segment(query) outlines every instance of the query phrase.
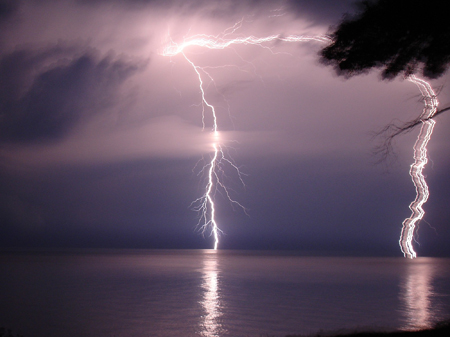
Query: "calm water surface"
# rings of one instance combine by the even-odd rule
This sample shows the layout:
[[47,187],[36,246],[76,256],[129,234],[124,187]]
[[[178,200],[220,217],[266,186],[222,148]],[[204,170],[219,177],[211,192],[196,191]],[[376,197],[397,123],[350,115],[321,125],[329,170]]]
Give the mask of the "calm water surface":
[[228,337],[272,335],[279,336],[296,333],[309,334],[320,330],[357,329],[412,329],[429,326],[437,321],[450,318],[450,259],[434,258],[420,258],[413,260],[395,258],[304,257],[289,253],[194,250],[176,250],[158,251],[78,252],[0,255],[0,325],[28,337],[77,336],[100,337],[157,336],[211,336]]

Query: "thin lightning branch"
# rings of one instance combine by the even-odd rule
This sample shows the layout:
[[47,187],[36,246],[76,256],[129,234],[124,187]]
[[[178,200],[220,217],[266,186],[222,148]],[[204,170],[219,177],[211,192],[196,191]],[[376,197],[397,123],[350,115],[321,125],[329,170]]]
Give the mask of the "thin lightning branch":
[[276,41],[289,42],[303,42],[310,41],[323,42],[323,43],[332,41],[328,36],[315,36],[293,35],[289,35],[285,37],[279,34],[260,38],[253,36],[241,37],[233,39],[227,39],[219,36],[203,35],[196,35],[186,39],[182,44],[177,44],[173,42],[164,49],[162,55],[165,56],[175,56],[181,53],[182,54],[187,47],[196,46],[212,49],[224,49],[233,45],[256,45],[265,48],[270,49],[270,47],[265,46],[264,43]]
[[203,174],[207,173],[207,183],[205,189],[205,193],[199,198],[193,201],[194,209],[200,213],[198,226],[203,234],[209,229],[214,239],[214,250],[217,250],[219,242],[219,234],[223,232],[219,227],[215,218],[216,213],[216,209],[214,201],[214,196],[218,189],[222,191],[231,204],[239,207],[246,213],[245,207],[231,197],[226,185],[221,181],[220,177],[223,172],[223,165],[230,166],[237,174],[242,184],[245,186],[241,172],[234,162],[226,157],[220,139],[216,109],[214,105],[209,102],[206,97],[204,83],[202,74],[214,83],[214,79],[207,71],[208,67],[202,67],[197,65],[185,54],[185,50],[190,47],[196,46],[211,49],[221,50],[236,45],[252,45],[268,49],[273,52],[267,44],[274,41],[289,42],[305,42],[309,41],[324,42],[330,42],[329,38],[325,36],[312,37],[314,36],[291,35],[287,36],[275,35],[260,38],[253,36],[231,38],[227,38],[242,27],[243,19],[231,27],[227,29],[220,35],[215,36],[209,35],[195,35],[185,39],[180,45],[172,41],[163,49],[162,56],[173,57],[181,54],[190,65],[197,75],[199,83],[199,89],[201,94],[202,106],[202,121],[203,129],[205,129],[205,114],[207,110],[211,112],[212,118],[212,130],[214,138],[213,151],[210,161],[200,170]]
[[411,166],[410,170],[410,174],[416,190],[416,197],[409,207],[412,212],[411,216],[404,220],[399,242],[402,251],[405,257],[413,259],[417,256],[412,244],[416,226],[423,217],[425,213],[422,207],[429,197],[429,190],[423,174],[423,170],[428,161],[427,156],[427,145],[432,134],[435,122],[432,118],[435,114],[439,103],[436,95],[429,83],[412,75],[407,79],[417,85],[423,97],[425,106],[420,117],[422,124],[417,140],[414,146],[414,162]]

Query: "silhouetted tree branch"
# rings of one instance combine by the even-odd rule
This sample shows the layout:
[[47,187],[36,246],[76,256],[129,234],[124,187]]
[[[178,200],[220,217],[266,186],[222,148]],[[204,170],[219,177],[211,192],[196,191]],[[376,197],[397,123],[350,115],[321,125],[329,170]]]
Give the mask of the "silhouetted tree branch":
[[400,125],[393,123],[389,124],[379,131],[373,134],[374,138],[382,137],[383,139],[380,145],[376,146],[373,153],[379,158],[377,162],[380,163],[387,160],[390,154],[393,153],[393,142],[395,137],[404,134],[408,133],[416,127],[429,120],[433,119],[437,116],[446,111],[450,110],[450,107],[446,107],[446,108],[438,110],[432,117],[426,118],[419,117],[413,120]]
[[[358,11],[354,16],[346,14],[341,22],[330,35],[332,42],[320,51],[321,62],[326,65],[333,66],[337,74],[346,78],[366,73],[373,69],[382,68],[381,76],[383,80],[390,80],[400,75],[407,77],[418,72],[428,78],[436,78],[442,75],[450,65],[450,26],[447,19],[446,1],[438,0],[376,0],[371,1],[361,1],[356,4]],[[422,123],[450,109],[446,107],[437,111],[433,116],[426,118],[421,116],[402,125],[391,123],[374,135],[378,137],[384,137],[383,143],[374,150],[375,154],[379,156],[381,161],[385,160],[392,151],[393,140],[396,136],[409,132]]]

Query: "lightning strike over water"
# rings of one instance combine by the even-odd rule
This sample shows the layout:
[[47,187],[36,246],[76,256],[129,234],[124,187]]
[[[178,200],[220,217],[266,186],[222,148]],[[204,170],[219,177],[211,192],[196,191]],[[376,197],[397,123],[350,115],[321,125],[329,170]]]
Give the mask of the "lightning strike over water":
[[438,103],[437,96],[429,83],[412,75],[407,79],[418,86],[424,100],[425,106],[420,117],[422,124],[417,140],[414,146],[414,162],[411,166],[410,170],[410,174],[416,190],[416,197],[409,207],[412,212],[411,216],[404,220],[399,243],[404,256],[412,259],[417,256],[412,244],[416,226],[423,217],[425,212],[422,207],[429,197],[429,190],[423,174],[423,170],[428,161],[427,156],[427,145],[433,131],[435,121],[431,119],[437,111]]
[[[230,165],[236,172],[241,182],[245,186],[239,169],[234,162],[226,157],[224,151],[224,146],[220,141],[220,135],[218,125],[218,118],[215,106],[206,99],[204,80],[205,77],[214,82],[212,77],[205,67],[198,66],[186,55],[185,50],[194,46],[208,49],[221,50],[238,45],[252,45],[267,49],[276,55],[269,43],[274,42],[302,42],[313,41],[321,43],[331,42],[330,38],[324,35],[317,36],[295,35],[271,35],[266,37],[244,36],[234,38],[229,37],[242,27],[242,20],[219,35],[210,35],[200,34],[186,38],[179,44],[172,41],[163,49],[162,55],[168,57],[174,57],[181,54],[194,70],[198,78],[202,104],[202,119],[203,129],[205,129],[205,114],[208,109],[212,116],[212,131],[214,138],[213,149],[210,161],[200,170],[208,176],[204,194],[193,202],[194,209],[200,213],[200,219],[198,224],[202,233],[209,230],[214,239],[214,249],[217,250],[221,231],[216,220],[216,209],[214,199],[216,193],[219,188],[232,204],[239,206],[245,213],[246,209],[240,203],[232,199],[226,187],[222,182],[219,173],[223,173],[223,164]],[[407,79],[417,85],[424,99],[425,106],[420,117],[422,124],[418,138],[414,146],[414,162],[411,166],[410,172],[417,194],[415,199],[410,205],[412,215],[404,221],[399,243],[404,256],[410,258],[417,257],[412,245],[416,224],[424,217],[422,206],[428,199],[429,191],[422,172],[427,162],[427,145],[433,131],[435,121],[430,119],[436,113],[438,104],[437,96],[429,83],[412,75]]]
[[222,182],[219,173],[223,173],[223,164],[230,165],[236,172],[242,184],[244,184],[242,178],[239,168],[235,165],[233,161],[225,156],[224,145],[220,143],[220,135],[217,122],[218,119],[215,107],[206,99],[203,77],[205,76],[213,81],[212,76],[207,72],[205,68],[197,65],[186,55],[185,51],[187,48],[195,46],[210,49],[220,50],[232,47],[234,45],[252,45],[272,50],[267,44],[271,42],[302,42],[313,41],[325,43],[331,40],[325,36],[314,36],[292,35],[285,36],[279,35],[272,35],[265,37],[248,36],[231,38],[230,36],[238,30],[242,25],[242,21],[240,21],[217,36],[200,34],[185,39],[182,43],[178,44],[172,41],[163,49],[162,56],[173,57],[181,54],[192,67],[198,78],[202,104],[202,119],[203,129],[205,129],[205,118],[206,108],[210,111],[213,120],[212,131],[215,140],[212,145],[213,149],[211,160],[202,168],[201,172],[207,172],[207,183],[205,189],[205,193],[199,198],[195,200],[192,204],[197,205],[193,208],[200,213],[200,217],[199,224],[201,232],[205,233],[208,229],[214,238],[214,250],[217,250],[219,242],[219,236],[222,232],[218,225],[215,217],[216,211],[214,196],[217,190],[220,189],[232,204],[236,205],[245,211],[245,207],[235,200],[232,199],[226,187]]

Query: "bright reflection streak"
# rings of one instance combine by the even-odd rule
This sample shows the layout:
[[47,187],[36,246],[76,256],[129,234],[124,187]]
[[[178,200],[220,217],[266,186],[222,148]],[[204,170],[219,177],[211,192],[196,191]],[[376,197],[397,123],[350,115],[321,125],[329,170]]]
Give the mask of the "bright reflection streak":
[[433,295],[433,290],[431,282],[433,275],[433,267],[426,263],[426,258],[421,258],[409,263],[408,262],[406,279],[402,285],[401,294],[401,298],[404,302],[405,309],[407,317],[405,326],[401,329],[408,330],[414,330],[426,328],[431,328],[433,324],[433,317],[430,297]]
[[203,316],[202,328],[201,332],[202,336],[209,337],[219,336],[223,329],[220,323],[220,316],[222,316],[220,298],[218,289],[219,283],[218,277],[217,258],[217,254],[210,254],[206,253],[203,263],[203,282],[202,287],[204,290],[204,295],[201,304],[205,312],[205,316]]
[[[212,130],[216,139],[219,138],[216,109],[206,98],[203,76],[214,82],[212,76],[207,72],[206,68],[196,65],[185,53],[185,49],[194,46],[212,49],[220,50],[231,47],[234,45],[253,45],[267,49],[272,50],[267,44],[274,41],[289,42],[304,42],[308,41],[325,42],[331,41],[327,36],[313,36],[293,35],[283,36],[279,34],[265,37],[246,36],[244,37],[229,37],[242,27],[243,19],[231,27],[227,29],[220,35],[204,35],[206,34],[195,35],[184,39],[182,43],[178,44],[173,41],[163,49],[162,56],[174,57],[181,54],[192,67],[198,78],[202,104],[202,118],[203,128],[205,128],[205,109],[209,110],[212,116],[213,123]],[[225,146],[218,142],[214,142],[212,146],[214,150],[210,160],[200,171],[207,174],[208,181],[205,188],[205,193],[192,203],[196,211],[200,213],[200,217],[198,225],[203,234],[209,229],[214,239],[214,250],[218,249],[220,229],[215,218],[216,210],[214,199],[214,195],[219,188],[232,204],[235,205],[246,211],[243,205],[232,199],[228,190],[219,177],[224,173],[223,165],[228,165],[235,171],[242,184],[245,186],[241,176],[241,172],[234,162],[226,157],[223,148]]]
[[435,93],[429,83],[412,75],[408,80],[416,84],[421,92],[424,100],[425,106],[421,116],[422,124],[418,138],[414,146],[414,162],[411,166],[410,170],[410,174],[416,190],[416,198],[409,206],[412,212],[411,216],[404,220],[399,243],[404,256],[412,259],[416,257],[416,253],[413,247],[412,243],[416,226],[423,217],[425,212],[422,207],[429,197],[429,191],[423,174],[423,170],[428,161],[427,156],[427,145],[433,131],[435,121],[430,118],[436,113],[439,102]]

